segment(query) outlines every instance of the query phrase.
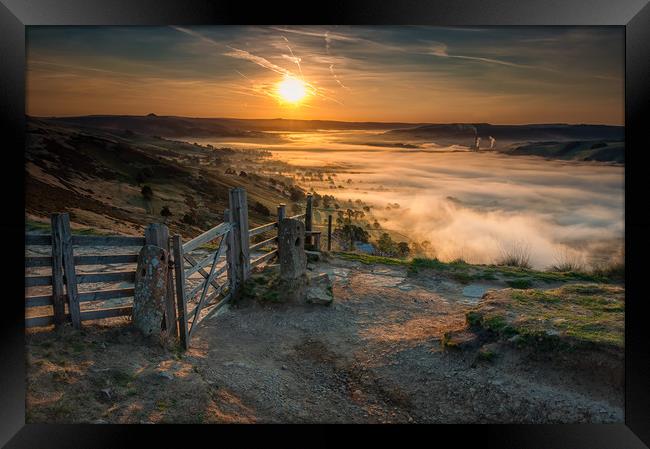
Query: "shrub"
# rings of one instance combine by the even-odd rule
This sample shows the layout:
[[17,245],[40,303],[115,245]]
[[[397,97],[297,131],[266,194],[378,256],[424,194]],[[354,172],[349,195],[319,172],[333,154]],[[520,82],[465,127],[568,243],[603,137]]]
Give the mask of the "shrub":
[[189,225],[197,225],[198,223],[198,218],[196,212],[192,211],[187,213],[186,213],[182,216],[181,221],[182,222]]
[[160,215],[166,218],[167,218],[173,215],[168,206],[166,205],[164,206],[163,206],[161,210]]
[[153,191],[151,187],[147,185],[146,185],[142,187],[141,192],[142,195],[145,199],[150,200],[153,198]]

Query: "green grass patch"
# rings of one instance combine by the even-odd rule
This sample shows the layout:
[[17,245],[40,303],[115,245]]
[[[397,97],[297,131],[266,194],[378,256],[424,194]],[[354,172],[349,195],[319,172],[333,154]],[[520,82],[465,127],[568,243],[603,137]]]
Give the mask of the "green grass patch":
[[532,287],[532,280],[531,280],[527,278],[520,278],[522,279],[518,279],[506,281],[506,284],[511,287],[517,289],[527,289],[531,287]]
[[492,265],[479,265],[469,264],[462,260],[458,260],[450,262],[443,262],[437,259],[423,258],[403,259],[348,252],[338,252],[334,254],[344,260],[355,261],[368,265],[383,264],[383,265],[404,266],[408,268],[410,274],[415,274],[427,270],[434,270],[447,272],[452,279],[465,284],[473,281],[505,279],[506,283],[514,288],[530,288],[535,281],[547,283],[576,281],[606,283],[612,282],[613,278],[607,277],[601,272],[588,273],[584,272],[565,272],[539,271],[527,268]]
[[539,290],[535,289],[495,292],[473,311],[466,314],[466,321],[470,326],[479,327],[489,330],[504,338],[509,338],[517,334],[521,342],[556,348],[603,345],[623,349],[624,329],[624,288],[602,284],[590,285],[570,285],[551,290]]

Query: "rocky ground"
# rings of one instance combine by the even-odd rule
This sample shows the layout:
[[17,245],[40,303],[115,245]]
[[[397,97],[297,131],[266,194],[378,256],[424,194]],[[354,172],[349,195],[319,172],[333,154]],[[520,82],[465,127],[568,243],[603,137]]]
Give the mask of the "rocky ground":
[[[229,422],[474,423],[599,423],[623,421],[623,388],[620,379],[575,360],[593,360],[599,354],[585,353],[555,354],[516,348],[506,342],[482,342],[462,348],[450,348],[440,343],[446,333],[466,328],[466,312],[476,306],[485,291],[507,287],[498,279],[463,284],[432,269],[413,274],[403,266],[370,265],[334,257],[310,266],[314,272],[327,272],[333,280],[334,303],[329,306],[285,304],[244,300],[225,308],[201,324],[187,353],[150,346],[122,318],[88,325],[84,331],[36,332],[27,336],[28,368],[27,422]],[[490,345],[488,358],[482,346]]]

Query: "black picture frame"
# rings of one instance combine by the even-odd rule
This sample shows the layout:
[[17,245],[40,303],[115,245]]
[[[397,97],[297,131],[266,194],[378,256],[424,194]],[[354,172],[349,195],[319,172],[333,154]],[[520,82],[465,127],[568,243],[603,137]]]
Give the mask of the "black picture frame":
[[[3,210],[0,228],[4,240],[2,314],[0,409],[0,443],[14,448],[81,447],[114,447],[137,443],[135,433],[148,439],[147,445],[197,444],[206,433],[237,434],[239,446],[252,435],[261,436],[268,442],[276,437],[286,445],[297,430],[258,425],[253,433],[247,426],[195,426],[190,433],[186,426],[52,425],[25,425],[24,309],[22,288],[24,245],[23,151],[25,142],[25,25],[132,25],[271,24],[419,24],[453,26],[607,25],[625,27],[625,124],[626,128],[625,181],[626,312],[625,351],[625,425],[464,425],[372,427],[377,440],[403,442],[405,436],[423,438],[426,443],[453,441],[454,446],[467,442],[504,448],[643,448],[650,444],[650,331],[647,326],[648,306],[644,259],[650,254],[650,208],[644,195],[648,174],[648,128],[645,121],[650,104],[650,6],[647,0],[556,0],[544,1],[500,0],[446,0],[442,1],[406,0],[383,2],[372,0],[284,3],[269,2],[257,4],[241,1],[101,0],[0,0],[0,121],[2,125],[3,170],[0,176]],[[301,438],[304,443],[339,444],[342,438],[336,431],[301,427],[308,439]],[[227,444],[211,436],[207,444]],[[353,430],[372,430],[364,426]]]

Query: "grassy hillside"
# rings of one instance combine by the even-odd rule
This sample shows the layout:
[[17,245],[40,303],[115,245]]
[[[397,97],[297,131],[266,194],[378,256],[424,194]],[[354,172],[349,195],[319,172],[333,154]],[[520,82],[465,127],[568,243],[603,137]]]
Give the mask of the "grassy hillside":
[[515,147],[507,154],[516,155],[532,155],[555,159],[574,160],[607,162],[624,163],[625,159],[625,151],[624,142],[618,141],[603,141],[599,141],[537,142]]
[[[139,234],[144,226],[154,221],[166,221],[172,231],[191,236],[222,221],[224,209],[228,208],[228,188],[241,186],[247,190],[251,226],[272,221],[278,203],[290,203],[291,192],[296,189],[291,180],[282,176],[260,175],[259,167],[263,164],[269,170],[275,170],[280,162],[268,160],[269,153],[261,151],[244,151],[195,145],[135,133],[131,131],[111,131],[66,125],[56,121],[29,119],[26,155],[26,212],[28,220],[33,223],[48,221],[50,213],[68,211],[74,224],[95,229],[130,234]],[[166,206],[172,216],[164,217],[160,214]]]

